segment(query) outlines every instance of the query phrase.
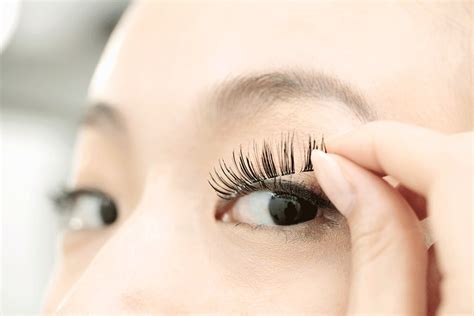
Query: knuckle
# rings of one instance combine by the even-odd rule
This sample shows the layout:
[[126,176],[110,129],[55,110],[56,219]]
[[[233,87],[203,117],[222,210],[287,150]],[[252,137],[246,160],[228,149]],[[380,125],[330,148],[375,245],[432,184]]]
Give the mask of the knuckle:
[[449,158],[450,163],[449,165],[453,167],[472,168],[473,152],[474,135],[473,131],[468,133],[456,134],[448,136],[447,139],[448,146],[446,146],[446,154]]
[[367,126],[373,133],[378,134],[382,131],[397,128],[401,128],[399,127],[405,124],[399,122],[387,120],[375,120],[377,121],[372,121],[368,123],[367,122]]
[[403,230],[403,227],[392,221],[384,219],[380,219],[366,224],[360,225],[351,237],[352,241],[352,251],[354,255],[355,264],[358,266],[366,265],[372,263],[382,256],[385,256],[386,253],[400,253],[400,250],[409,247],[410,240],[409,232]]
[[[467,133],[463,134],[458,134],[447,136],[443,141],[447,144],[441,149],[439,149],[438,156],[440,157],[439,176],[437,180],[442,183],[455,183],[461,179],[472,177],[474,167],[472,162],[474,158],[472,149],[473,133]],[[467,138],[466,134],[472,134]]]
[[357,257],[361,260],[360,264],[364,264],[368,262],[373,261],[382,254],[385,249],[389,248],[392,242],[391,239],[387,233],[387,224],[377,223],[372,223],[370,224],[360,225],[351,237],[352,241],[353,253],[359,254]]

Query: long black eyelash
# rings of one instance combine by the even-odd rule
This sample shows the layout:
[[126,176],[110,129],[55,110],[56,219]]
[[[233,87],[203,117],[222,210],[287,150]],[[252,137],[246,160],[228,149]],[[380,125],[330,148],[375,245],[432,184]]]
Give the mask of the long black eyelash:
[[[276,154],[272,151],[272,146],[265,140],[260,148],[255,142],[252,147],[252,152],[248,151],[244,153],[241,145],[238,151],[233,151],[231,165],[227,164],[221,158],[218,162],[219,167],[214,169],[210,174],[209,184],[216,192],[218,196],[224,199],[231,199],[238,195],[248,193],[266,188],[268,188],[266,181],[273,179],[276,183],[280,177],[295,173],[294,144],[295,135],[289,133],[285,135],[282,134],[281,141],[275,146]],[[298,172],[308,172],[314,170],[311,160],[311,152],[317,148],[327,153],[323,135],[320,142],[311,136],[308,136],[308,140],[304,148],[302,169]],[[276,158],[278,162],[278,167],[275,163]]]
[[327,153],[327,149],[324,140],[324,135],[323,135],[320,142],[318,147],[318,145],[316,139],[313,139],[310,135],[308,138],[308,142],[306,147],[305,148],[304,156],[305,160],[301,172],[305,172],[314,171],[314,168],[312,164],[311,157],[311,152],[316,149],[316,150],[320,150],[326,153]]

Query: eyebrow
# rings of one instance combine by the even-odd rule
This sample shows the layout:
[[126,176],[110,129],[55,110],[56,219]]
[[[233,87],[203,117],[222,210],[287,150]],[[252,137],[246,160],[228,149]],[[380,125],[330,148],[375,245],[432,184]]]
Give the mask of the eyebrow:
[[375,110],[370,106],[365,97],[354,88],[336,77],[319,72],[297,70],[293,71],[281,71],[252,75],[245,75],[225,81],[216,87],[211,98],[214,108],[218,113],[235,118],[235,114],[248,114],[252,116],[272,106],[277,102],[283,102],[313,99],[338,101],[344,107],[348,109],[362,121],[370,121],[376,118]]
[[86,126],[95,127],[100,126],[109,127],[117,131],[122,131],[126,129],[125,120],[121,113],[117,110],[115,106],[106,102],[96,102],[87,107],[86,111],[81,121],[81,126],[88,127]]
[[[249,74],[236,77],[217,84],[211,92],[209,100],[205,104],[211,103],[211,107],[220,115],[234,119],[237,111],[252,116],[270,107],[277,102],[311,99],[324,100],[335,100],[348,109],[362,121],[370,121],[376,118],[375,110],[368,103],[365,97],[354,88],[336,77],[318,72],[299,71],[282,71],[259,74]],[[88,107],[82,121],[82,126],[98,126],[107,125],[119,131],[126,130],[125,118],[114,105],[106,102],[97,102]]]

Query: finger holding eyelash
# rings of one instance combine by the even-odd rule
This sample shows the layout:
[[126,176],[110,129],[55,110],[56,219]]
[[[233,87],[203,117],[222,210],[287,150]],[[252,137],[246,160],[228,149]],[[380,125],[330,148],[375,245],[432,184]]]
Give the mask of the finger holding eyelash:
[[433,179],[440,171],[441,161],[446,158],[442,151],[448,142],[446,135],[424,128],[391,121],[375,121],[367,124],[355,130],[342,135],[334,136],[327,144],[331,153],[336,153],[349,159],[361,166],[378,174],[391,175],[411,190],[420,194],[426,194],[433,183]]
[[344,135],[335,136],[328,144],[328,149],[353,161],[358,165],[369,170],[384,173],[394,177],[410,190],[423,196],[427,201],[428,224],[437,247],[437,260],[444,279],[441,285],[442,299],[439,314],[460,313],[472,314],[472,248],[473,184],[473,153],[474,131],[454,134],[443,134],[438,131],[404,123],[389,121],[376,121],[364,125]]
[[313,151],[312,157],[313,163],[317,167],[315,173],[319,183],[330,200],[346,218],[350,229],[352,248],[351,286],[349,296],[348,313],[366,313],[412,315],[424,315],[426,308],[426,276],[427,254],[420,225],[414,212],[398,191],[376,175],[339,156]]

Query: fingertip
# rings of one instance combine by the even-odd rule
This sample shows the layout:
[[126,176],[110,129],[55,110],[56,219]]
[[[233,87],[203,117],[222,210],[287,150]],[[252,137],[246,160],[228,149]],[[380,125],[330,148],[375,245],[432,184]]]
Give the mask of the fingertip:
[[338,147],[343,143],[346,138],[350,136],[352,132],[358,128],[350,128],[328,136],[325,136],[324,141],[327,152],[335,152]]
[[355,190],[344,174],[334,156],[335,155],[328,154],[320,150],[314,150],[311,154],[311,159],[313,164],[315,175],[321,188],[336,207],[344,216],[348,215],[354,202],[355,196]]

